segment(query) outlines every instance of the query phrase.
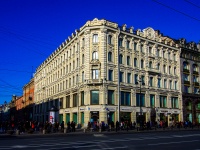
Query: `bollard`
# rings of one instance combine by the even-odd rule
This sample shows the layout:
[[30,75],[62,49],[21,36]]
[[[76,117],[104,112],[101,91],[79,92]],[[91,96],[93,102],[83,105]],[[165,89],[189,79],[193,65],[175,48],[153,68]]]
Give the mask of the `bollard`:
[[67,129],[65,127],[64,132],[65,133],[67,133]]
[[16,130],[16,135],[20,135],[20,131],[18,130]]
[[82,130],[85,132],[83,133],[86,133],[86,129]]
[[46,134],[46,130],[44,128],[43,130],[43,134]]
[[100,127],[99,132],[102,132],[101,128]]

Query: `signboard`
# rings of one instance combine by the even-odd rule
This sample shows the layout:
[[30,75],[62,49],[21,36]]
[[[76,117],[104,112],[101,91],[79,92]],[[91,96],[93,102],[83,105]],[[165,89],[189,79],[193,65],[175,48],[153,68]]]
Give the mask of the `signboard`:
[[54,111],[50,111],[49,119],[49,123],[50,121],[53,125],[55,121],[55,112]]

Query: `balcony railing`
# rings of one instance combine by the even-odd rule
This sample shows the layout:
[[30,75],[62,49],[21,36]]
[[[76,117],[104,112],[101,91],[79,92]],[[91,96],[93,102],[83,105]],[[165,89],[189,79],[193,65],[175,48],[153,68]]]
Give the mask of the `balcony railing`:
[[199,86],[199,83],[197,82],[192,83],[195,85],[193,86]]
[[190,82],[191,81],[184,81],[184,84],[188,84],[189,86]]
[[199,74],[198,71],[193,71],[193,74],[198,75]]
[[94,85],[101,84],[103,83],[102,79],[88,79],[87,81],[86,79],[86,84],[90,85]]
[[156,68],[148,68],[148,72],[151,74],[160,74],[160,70],[159,70]]
[[184,74],[185,73],[189,73],[189,70],[187,69],[183,69]]

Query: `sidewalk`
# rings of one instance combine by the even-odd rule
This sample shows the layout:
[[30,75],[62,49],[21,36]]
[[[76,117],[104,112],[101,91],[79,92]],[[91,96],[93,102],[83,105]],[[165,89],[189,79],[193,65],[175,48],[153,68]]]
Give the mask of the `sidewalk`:
[[163,132],[171,132],[188,131],[200,131],[200,128],[194,127],[196,128],[186,128],[188,129],[182,128],[179,129],[177,128],[170,129],[170,128],[161,129],[163,128],[159,128],[152,130],[148,130],[138,131],[135,129],[136,130],[131,130],[125,131],[127,130],[121,130],[117,132],[115,130],[111,131],[101,131],[103,132],[93,131],[94,132],[88,131],[84,132],[84,130],[82,129],[76,129],[76,132],[74,132],[64,133],[59,131],[59,132],[43,134],[42,132],[36,131],[32,133],[26,133],[28,132],[22,133],[19,134],[21,135],[17,135],[16,132],[14,134],[10,135],[6,133],[0,133],[0,139],[3,138],[12,138],[17,137],[15,138],[24,137],[50,137],[59,136],[76,135],[81,135],[104,134],[124,134],[141,133],[146,133]]

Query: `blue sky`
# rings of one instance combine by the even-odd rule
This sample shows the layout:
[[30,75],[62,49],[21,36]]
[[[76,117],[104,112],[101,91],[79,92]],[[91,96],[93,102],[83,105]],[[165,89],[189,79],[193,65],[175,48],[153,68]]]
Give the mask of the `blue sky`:
[[105,19],[118,23],[120,25],[125,24],[129,27],[132,26],[136,29],[143,29],[147,27],[151,27],[154,29],[159,30],[164,34],[176,39],[184,37],[189,41],[200,42],[200,1],[196,0],[129,0],[125,1],[119,0],[0,0],[0,47],[1,51],[0,58],[0,105],[5,101],[9,102],[13,94],[20,96],[23,92],[23,86],[30,81],[32,74],[39,65],[73,32],[85,24],[87,20],[93,20],[94,18]]

